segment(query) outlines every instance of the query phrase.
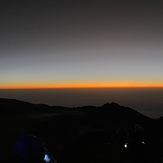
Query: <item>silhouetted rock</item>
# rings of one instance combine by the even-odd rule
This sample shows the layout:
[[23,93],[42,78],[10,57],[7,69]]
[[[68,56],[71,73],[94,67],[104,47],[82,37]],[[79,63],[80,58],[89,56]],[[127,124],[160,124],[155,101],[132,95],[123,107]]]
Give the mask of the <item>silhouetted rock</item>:
[[[77,107],[71,108],[60,106],[50,106],[43,104],[33,104],[26,102],[13,99],[5,99],[0,98],[0,126],[1,130],[0,141],[1,145],[0,149],[3,153],[6,159],[9,152],[12,156],[12,145],[17,137],[24,132],[41,137],[48,145],[56,159],[59,163],[69,162],[73,163],[92,162],[96,163],[97,162],[117,162],[130,156],[132,157],[127,160],[132,163],[135,159],[132,158],[136,152],[131,152],[135,150],[129,150],[129,146],[127,152],[122,143],[117,143],[117,132],[121,129],[126,130],[129,136],[125,140],[128,145],[134,140],[134,130],[135,124],[139,124],[143,129],[146,146],[142,149],[145,154],[145,160],[150,163],[153,159],[157,163],[159,163],[162,156],[162,148],[163,134],[162,130],[163,126],[162,118],[154,120],[130,108],[122,106],[113,102],[104,104],[100,107],[90,106]],[[153,145],[156,149],[155,150],[151,149]],[[117,157],[122,159],[112,159]],[[6,161],[10,163],[10,160]]]

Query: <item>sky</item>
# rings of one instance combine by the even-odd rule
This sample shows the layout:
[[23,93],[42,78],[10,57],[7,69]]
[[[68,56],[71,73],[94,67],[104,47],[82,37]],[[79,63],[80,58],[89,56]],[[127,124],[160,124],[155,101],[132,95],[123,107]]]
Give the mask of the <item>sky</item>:
[[163,87],[163,31],[163,2],[155,0],[151,1],[135,0],[110,0],[112,1],[96,0],[31,0],[17,1],[6,0],[0,2],[0,89],[21,88],[56,88],[101,87]]

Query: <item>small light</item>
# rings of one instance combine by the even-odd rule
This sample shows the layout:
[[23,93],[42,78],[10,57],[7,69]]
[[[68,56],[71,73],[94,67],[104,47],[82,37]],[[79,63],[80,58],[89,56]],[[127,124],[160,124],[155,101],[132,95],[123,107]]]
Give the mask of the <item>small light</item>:
[[47,163],[49,163],[51,160],[49,156],[47,155],[49,154],[45,154],[44,161]]
[[124,146],[124,148],[127,148],[127,143],[125,143]]
[[144,140],[143,142],[142,140],[142,144],[145,144]]

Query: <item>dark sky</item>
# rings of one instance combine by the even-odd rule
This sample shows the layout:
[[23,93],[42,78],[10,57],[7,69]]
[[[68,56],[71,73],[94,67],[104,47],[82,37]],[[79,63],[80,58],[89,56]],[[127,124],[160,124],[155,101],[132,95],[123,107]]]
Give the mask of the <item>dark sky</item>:
[[42,85],[72,85],[75,83],[87,83],[91,82],[100,83],[105,86],[109,86],[112,82],[119,82],[131,84],[137,83],[146,85],[150,84],[163,85],[163,77],[162,73],[163,67],[163,2],[155,0],[151,1],[130,0],[126,1],[121,0],[103,1],[89,0],[85,1],[81,0],[77,1],[61,0],[54,0],[8,1],[0,1],[0,86],[8,88],[13,86]]

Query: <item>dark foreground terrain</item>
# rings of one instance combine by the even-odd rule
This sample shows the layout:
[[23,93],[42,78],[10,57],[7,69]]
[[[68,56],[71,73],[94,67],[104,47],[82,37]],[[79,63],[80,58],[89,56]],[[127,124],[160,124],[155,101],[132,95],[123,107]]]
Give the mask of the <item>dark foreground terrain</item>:
[[36,136],[46,143],[51,153],[58,163],[113,163],[125,162],[130,163],[140,162],[147,163],[161,163],[163,154],[163,120],[161,117],[158,119],[151,119],[137,112],[130,108],[121,106],[115,103],[107,103],[100,107],[88,106],[73,108],[69,108],[57,106],[50,106],[43,104],[32,104],[30,103],[12,99],[4,99],[0,98],[0,162],[10,163],[14,162],[15,157],[14,146],[15,142],[21,135],[30,134]]

